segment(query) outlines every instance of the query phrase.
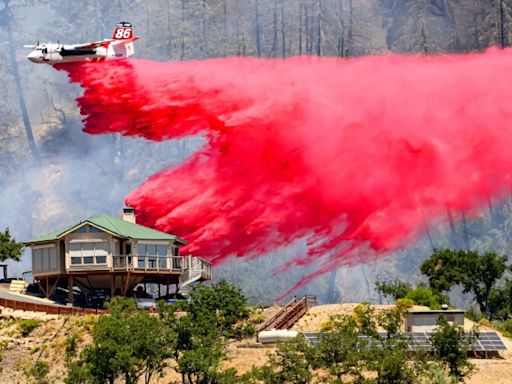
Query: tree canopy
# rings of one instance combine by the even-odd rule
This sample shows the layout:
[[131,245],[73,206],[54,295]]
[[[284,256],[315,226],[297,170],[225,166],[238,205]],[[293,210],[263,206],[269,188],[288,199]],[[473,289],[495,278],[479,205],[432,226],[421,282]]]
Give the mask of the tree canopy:
[[20,261],[23,251],[24,247],[22,243],[16,242],[16,240],[12,237],[10,232],[8,227],[4,232],[0,231],[0,263],[8,259],[11,259],[16,261]]
[[503,255],[499,255],[495,252],[486,252],[482,255],[475,251],[440,249],[442,250],[435,250],[430,258],[424,261],[420,268],[423,274],[428,277],[430,287],[440,292],[446,292],[452,287],[460,284],[463,288],[465,293],[471,292],[479,306],[482,313],[489,315],[491,294],[492,290],[503,276],[508,267],[507,263],[508,257]]

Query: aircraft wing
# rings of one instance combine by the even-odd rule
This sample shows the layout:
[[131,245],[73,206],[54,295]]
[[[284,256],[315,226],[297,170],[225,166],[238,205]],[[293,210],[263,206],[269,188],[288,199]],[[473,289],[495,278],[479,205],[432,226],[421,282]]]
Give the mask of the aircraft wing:
[[132,38],[124,39],[118,39],[112,40],[112,44],[115,45],[120,44],[124,44],[136,41],[137,40],[139,40],[139,37],[130,37]]
[[106,39],[104,40],[90,43],[80,44],[73,45],[73,49],[79,50],[84,49],[91,49],[108,46],[108,45],[115,40],[112,39]]
[[73,45],[73,49],[79,50],[84,49],[84,50],[88,49],[92,49],[102,47],[106,47],[110,44],[123,44],[135,41],[139,39],[138,37],[131,37],[133,38],[125,39],[103,39],[105,40],[90,43],[80,44]]

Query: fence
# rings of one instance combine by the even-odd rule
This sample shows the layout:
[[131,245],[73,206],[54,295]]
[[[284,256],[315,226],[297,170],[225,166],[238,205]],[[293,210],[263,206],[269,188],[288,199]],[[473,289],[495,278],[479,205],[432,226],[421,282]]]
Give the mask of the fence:
[[51,305],[40,303],[33,303],[15,300],[0,298],[0,306],[1,306],[17,310],[31,311],[38,312],[43,312],[48,314],[67,315],[75,315],[96,314],[107,313],[107,311],[102,309],[87,308],[71,307],[63,306]]

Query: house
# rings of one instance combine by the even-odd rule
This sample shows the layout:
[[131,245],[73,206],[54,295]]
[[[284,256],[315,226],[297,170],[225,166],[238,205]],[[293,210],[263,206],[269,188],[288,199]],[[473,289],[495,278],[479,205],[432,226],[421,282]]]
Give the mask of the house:
[[136,285],[149,283],[157,284],[159,291],[163,285],[168,295],[170,285],[176,286],[176,291],[196,281],[203,281],[211,279],[211,264],[202,258],[180,255],[179,248],[187,243],[179,237],[137,224],[134,210],[129,207],[124,207],[122,219],[103,214],[95,216],[75,224],[33,239],[25,243],[32,251],[32,274],[47,298],[52,297],[57,287],[68,288],[68,302],[73,303],[73,289],[77,286],[85,295],[99,289],[109,292],[112,295],[131,296]]

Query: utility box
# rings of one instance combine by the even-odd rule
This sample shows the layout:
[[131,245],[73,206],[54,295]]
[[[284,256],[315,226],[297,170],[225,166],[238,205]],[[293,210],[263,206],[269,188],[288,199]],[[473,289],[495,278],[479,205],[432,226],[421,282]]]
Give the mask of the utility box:
[[455,325],[463,327],[464,325],[464,317],[465,311],[463,310],[453,309],[455,310],[409,310],[405,319],[405,332],[430,332],[435,329],[441,316],[447,320],[449,324]]

